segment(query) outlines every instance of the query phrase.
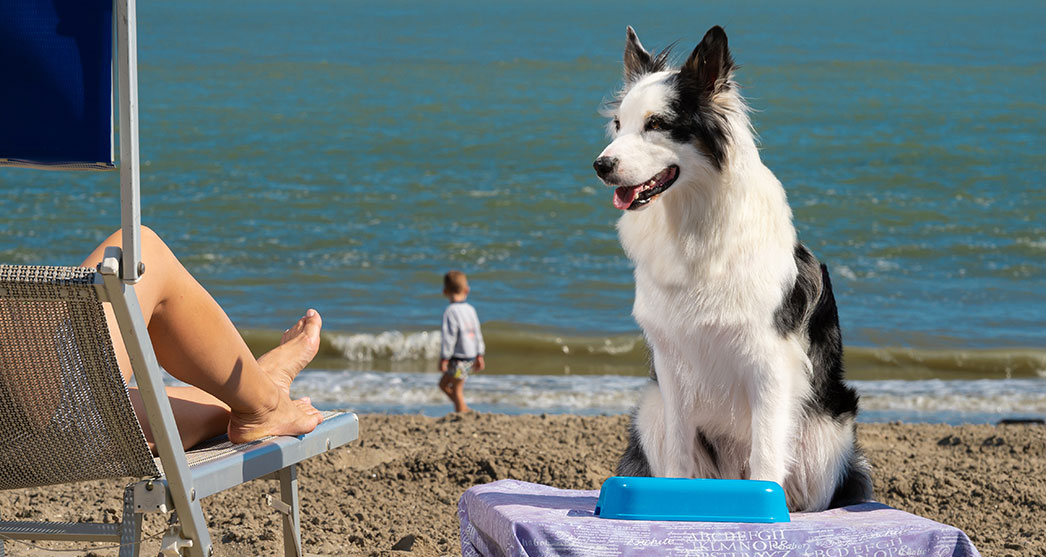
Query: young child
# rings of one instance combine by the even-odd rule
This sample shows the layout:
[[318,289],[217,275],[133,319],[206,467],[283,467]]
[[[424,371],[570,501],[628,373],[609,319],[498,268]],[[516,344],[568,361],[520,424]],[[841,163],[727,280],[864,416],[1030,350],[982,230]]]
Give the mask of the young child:
[[441,351],[439,369],[443,373],[438,386],[454,404],[455,412],[465,412],[469,410],[464,399],[464,383],[473,367],[478,371],[482,371],[485,366],[484,358],[485,346],[476,310],[466,300],[469,293],[469,287],[466,275],[459,271],[449,271],[444,277],[444,285],[443,294],[451,301],[443,315],[441,333]]

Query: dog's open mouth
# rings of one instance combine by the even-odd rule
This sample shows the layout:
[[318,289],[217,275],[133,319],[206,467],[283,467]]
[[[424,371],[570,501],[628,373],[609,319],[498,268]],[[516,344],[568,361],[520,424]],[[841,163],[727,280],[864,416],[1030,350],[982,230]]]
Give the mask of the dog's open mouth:
[[613,202],[615,207],[621,210],[634,210],[644,206],[655,199],[672,185],[678,176],[679,170],[678,166],[673,165],[666,168],[647,181],[634,186],[623,186],[616,188]]

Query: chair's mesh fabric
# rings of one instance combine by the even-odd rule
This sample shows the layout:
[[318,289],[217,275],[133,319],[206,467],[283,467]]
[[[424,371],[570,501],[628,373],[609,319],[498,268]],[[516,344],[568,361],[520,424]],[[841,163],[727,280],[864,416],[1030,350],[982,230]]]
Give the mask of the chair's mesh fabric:
[[132,407],[117,363],[103,309],[94,285],[95,270],[87,268],[0,265],[0,490],[96,479],[157,475],[157,471]]

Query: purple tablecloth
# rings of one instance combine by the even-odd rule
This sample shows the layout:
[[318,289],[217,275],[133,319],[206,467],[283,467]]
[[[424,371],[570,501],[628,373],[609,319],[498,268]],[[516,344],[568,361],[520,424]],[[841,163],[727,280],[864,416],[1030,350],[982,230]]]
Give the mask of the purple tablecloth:
[[561,489],[513,480],[503,480],[467,489],[458,503],[463,556],[538,556],[571,555],[580,557],[662,555],[685,555],[695,557],[738,557],[742,556],[807,557],[979,556],[978,552],[961,530],[876,503],[869,503],[816,513],[793,513],[789,523],[764,524],[609,520],[593,515],[599,492]]

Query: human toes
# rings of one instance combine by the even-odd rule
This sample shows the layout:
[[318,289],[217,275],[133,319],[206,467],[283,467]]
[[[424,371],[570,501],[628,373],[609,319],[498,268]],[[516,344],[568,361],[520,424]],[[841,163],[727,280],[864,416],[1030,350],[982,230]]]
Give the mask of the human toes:
[[308,414],[322,414],[322,412],[314,407],[311,403],[311,399],[308,397],[304,397],[300,399],[292,400],[295,406],[301,411]]
[[322,327],[322,319],[319,313],[314,309],[310,308],[291,328],[285,330],[281,338],[281,344],[302,336],[309,340],[314,340],[318,342],[320,331]]
[[302,317],[293,325],[284,331],[279,344],[283,344],[296,337],[299,336],[305,327],[306,317]]

